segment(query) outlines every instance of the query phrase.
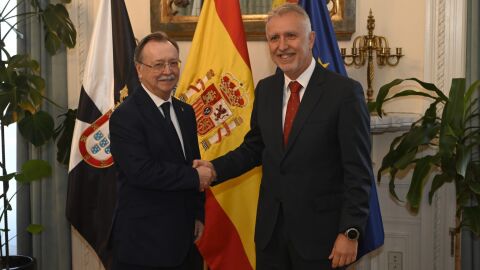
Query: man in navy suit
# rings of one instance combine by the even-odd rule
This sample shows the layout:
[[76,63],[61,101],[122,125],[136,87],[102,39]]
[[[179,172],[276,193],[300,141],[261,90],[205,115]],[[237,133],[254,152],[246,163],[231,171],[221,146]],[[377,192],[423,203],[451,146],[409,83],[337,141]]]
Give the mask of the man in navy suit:
[[146,36],[138,45],[135,52],[136,67],[142,85],[115,110],[110,119],[111,150],[118,173],[117,188],[118,198],[112,232],[113,256],[113,270],[202,269],[202,261],[193,241],[200,236],[203,230],[204,208],[204,190],[211,182],[213,175],[211,168],[202,167],[192,168],[192,161],[200,157],[197,138],[195,114],[191,106],[172,97],[172,93],[178,81],[179,75],[179,49],[177,43],[160,31]]
[[369,128],[370,123],[362,89],[359,83],[323,68],[312,56],[315,34],[311,29],[309,17],[302,8],[294,4],[285,4],[272,11],[266,20],[266,37],[272,59],[279,69],[275,74],[260,81],[257,86],[251,119],[251,128],[238,148],[212,161],[194,161],[195,166],[201,164],[215,169],[220,182],[237,176],[259,165],[264,165],[258,204],[255,235],[257,265],[257,270],[274,269],[280,270],[299,269],[303,270],[343,268],[356,260],[358,238],[362,236],[369,212],[369,194],[373,177],[370,154],[371,148]]

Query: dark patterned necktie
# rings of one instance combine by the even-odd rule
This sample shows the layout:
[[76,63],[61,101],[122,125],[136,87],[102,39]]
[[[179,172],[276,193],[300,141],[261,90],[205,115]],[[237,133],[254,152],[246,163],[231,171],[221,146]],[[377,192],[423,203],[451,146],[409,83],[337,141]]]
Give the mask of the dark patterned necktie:
[[170,133],[171,136],[175,138],[175,141],[182,152],[183,155],[183,149],[180,141],[180,137],[179,137],[174,125],[173,124],[171,120],[170,111],[170,102],[165,102],[160,106],[164,114],[165,120],[167,123],[168,129]]

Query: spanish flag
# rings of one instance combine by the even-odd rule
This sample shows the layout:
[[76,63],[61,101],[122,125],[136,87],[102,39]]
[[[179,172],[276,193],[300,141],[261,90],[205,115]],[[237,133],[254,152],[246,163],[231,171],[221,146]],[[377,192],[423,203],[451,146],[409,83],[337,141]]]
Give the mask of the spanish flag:
[[[202,159],[210,160],[222,155],[235,148],[241,143],[250,126],[250,118],[253,105],[254,88],[244,30],[238,0],[207,0],[203,4],[189,55],[176,92],[177,97],[191,104],[195,109]],[[206,204],[205,231],[197,245],[210,269],[214,270],[221,269],[255,269],[254,229],[261,172],[259,167],[235,179],[206,190]]]

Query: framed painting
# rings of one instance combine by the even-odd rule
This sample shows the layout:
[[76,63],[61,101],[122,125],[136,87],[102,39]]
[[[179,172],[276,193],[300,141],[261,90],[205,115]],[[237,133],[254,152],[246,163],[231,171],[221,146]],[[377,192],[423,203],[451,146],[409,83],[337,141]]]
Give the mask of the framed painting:
[[[163,31],[177,40],[191,41],[193,36],[198,19],[201,10],[202,0],[150,0],[151,26],[151,31]],[[248,40],[265,40],[265,21],[268,12],[272,7],[272,3],[276,0],[239,0],[246,34]],[[349,40],[355,31],[355,0],[326,0],[330,14],[338,40]]]

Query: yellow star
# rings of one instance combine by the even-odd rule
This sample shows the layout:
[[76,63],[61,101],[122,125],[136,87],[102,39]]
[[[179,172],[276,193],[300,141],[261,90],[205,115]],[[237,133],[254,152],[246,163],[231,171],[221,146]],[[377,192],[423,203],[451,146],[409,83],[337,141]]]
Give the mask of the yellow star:
[[328,68],[328,67],[330,63],[323,63],[319,57],[318,60],[317,60],[319,64],[323,66],[324,68]]

